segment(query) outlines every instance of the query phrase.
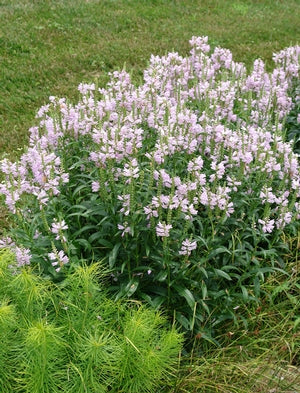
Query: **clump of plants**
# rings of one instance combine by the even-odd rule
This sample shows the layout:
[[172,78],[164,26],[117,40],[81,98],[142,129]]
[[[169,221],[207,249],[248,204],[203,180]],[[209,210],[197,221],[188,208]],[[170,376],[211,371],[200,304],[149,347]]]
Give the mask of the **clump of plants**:
[[183,328],[211,339],[215,329],[226,319],[237,320],[241,304],[259,303],[262,283],[268,274],[284,268],[283,254],[287,248],[281,238],[284,229],[296,234],[300,210],[300,177],[298,155],[293,152],[293,143],[284,141],[285,118],[294,106],[289,94],[293,78],[298,78],[300,46],[289,48],[273,56],[277,66],[268,74],[261,59],[256,60],[249,74],[243,64],[233,61],[231,51],[217,47],[211,53],[207,37],[193,37],[190,42],[192,48],[188,58],[173,52],[164,57],[152,56],[144,75],[144,84],[134,86],[127,71],[115,71],[105,89],[91,84],[80,84],[79,89],[81,97],[76,105],[55,97],[36,114],[40,124],[30,130],[30,146],[17,163],[3,159],[0,165],[4,178],[0,190],[15,220],[15,227],[2,243],[15,251],[19,265],[30,264],[39,268],[40,272],[58,282],[77,266],[101,261],[110,270],[111,278],[108,288],[115,299],[123,297],[144,300],[156,308],[163,306]]
[[94,392],[155,392],[158,386],[167,385],[175,369],[181,348],[182,336],[173,329],[169,328],[165,318],[157,312],[133,302],[114,302],[108,299],[105,292],[99,282],[103,279],[101,266],[94,264],[87,266],[77,266],[73,273],[68,275],[63,283],[56,284],[35,274],[30,267],[22,267],[16,275],[12,269],[16,268],[15,258],[11,252],[2,250],[0,256],[0,391],[8,393],[13,392],[32,393],[61,392],[77,393]]

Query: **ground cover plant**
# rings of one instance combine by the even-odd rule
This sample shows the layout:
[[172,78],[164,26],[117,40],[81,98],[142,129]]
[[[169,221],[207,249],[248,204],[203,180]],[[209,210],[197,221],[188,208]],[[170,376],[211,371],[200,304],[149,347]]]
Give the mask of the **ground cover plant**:
[[30,129],[30,146],[17,163],[3,159],[0,166],[5,177],[0,190],[16,222],[12,235],[3,240],[3,247],[14,248],[20,266],[31,263],[39,267],[41,273],[59,282],[69,267],[101,260],[111,271],[110,292],[116,298],[131,297],[146,301],[155,308],[163,306],[183,329],[212,340],[216,329],[227,319],[237,320],[241,304],[259,303],[261,296],[260,287],[269,273],[285,269],[283,256],[288,247],[280,238],[285,229],[296,235],[300,210],[299,199],[299,166],[297,154],[293,152],[293,143],[285,141],[284,120],[294,106],[289,92],[299,71],[299,47],[290,47],[274,55],[276,66],[272,73],[266,73],[263,61],[255,60],[252,72],[248,74],[243,64],[233,61],[231,51],[217,47],[211,53],[207,37],[192,37],[190,56],[183,57],[173,52],[164,57],[152,56],[149,67],[144,71],[144,83],[137,87],[131,83],[130,76],[126,71],[114,72],[106,88],[98,88],[93,84],[80,84],[81,100],[74,106],[65,99],[50,97],[50,103],[38,110],[39,126]]
[[30,268],[24,268],[16,275],[13,270],[17,268],[15,258],[10,252],[2,250],[0,254],[0,336],[1,340],[0,357],[0,392],[44,393],[49,392],[96,392],[155,392],[160,385],[167,385],[177,364],[182,340],[181,336],[167,325],[164,317],[153,310],[147,309],[138,304],[110,301],[98,281],[103,271],[100,265],[94,264],[87,267],[78,267],[61,285],[57,285],[36,275]]

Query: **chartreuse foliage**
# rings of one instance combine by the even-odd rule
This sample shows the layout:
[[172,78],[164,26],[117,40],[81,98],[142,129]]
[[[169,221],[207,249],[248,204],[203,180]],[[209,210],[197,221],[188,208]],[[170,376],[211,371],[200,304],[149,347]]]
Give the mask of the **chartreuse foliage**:
[[182,337],[172,328],[168,329],[165,319],[157,312],[145,308],[136,303],[112,302],[106,296],[99,282],[101,269],[98,263],[87,267],[77,267],[73,273],[68,275],[62,284],[55,284],[34,274],[29,267],[22,268],[16,275],[14,257],[10,252],[2,250],[0,256],[0,392],[42,393],[67,392],[71,393],[102,392],[154,392],[159,384],[167,385],[180,351]]

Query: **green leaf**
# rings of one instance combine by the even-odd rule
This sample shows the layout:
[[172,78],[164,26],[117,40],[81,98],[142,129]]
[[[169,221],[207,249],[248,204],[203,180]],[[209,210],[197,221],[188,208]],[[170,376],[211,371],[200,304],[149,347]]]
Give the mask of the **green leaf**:
[[87,185],[85,184],[84,184],[77,186],[77,187],[73,192],[73,196],[74,196],[82,190],[82,189],[87,188]]
[[109,255],[109,267],[112,268],[114,267],[118,253],[119,249],[121,245],[121,243],[116,243]]
[[200,337],[201,338],[205,340],[218,347],[220,347],[220,345],[217,340],[216,340],[212,337],[206,333],[202,332],[199,332],[198,334]]
[[198,270],[202,272],[205,278],[208,278],[208,274],[205,268],[203,267],[198,267]]
[[167,271],[163,270],[162,270],[156,275],[155,279],[160,282],[162,282],[166,281],[167,275],[168,275]]
[[177,285],[173,285],[174,288],[180,296],[184,297],[188,304],[191,309],[194,310],[195,304],[195,300],[193,295],[190,290],[184,287],[182,287]]
[[150,248],[148,244],[145,245],[146,256],[149,257],[150,253]]
[[86,211],[86,207],[83,205],[73,205],[70,210],[72,211],[76,210],[78,210],[72,213],[67,213],[67,217],[78,216],[82,216],[83,212]]
[[223,247],[220,247],[216,249],[215,249],[208,255],[208,259],[210,259],[216,256],[217,255],[226,253],[230,255],[231,255],[231,253],[227,248],[222,246]]
[[181,312],[176,312],[175,316],[178,323],[184,327],[186,329],[184,330],[189,330],[190,326],[190,324],[187,318],[180,313]]
[[208,249],[208,245],[206,241],[203,237],[199,236],[195,236],[195,240],[200,241],[202,242],[206,249]]
[[155,309],[157,309],[166,301],[166,297],[164,296],[156,296],[152,298],[148,295],[144,293],[140,296],[150,305]]
[[75,238],[82,234],[84,232],[92,230],[96,230],[98,229],[96,225],[85,225],[85,226],[81,228],[73,234],[71,235]]
[[249,298],[248,292],[245,286],[241,285],[241,288],[243,296],[244,301],[247,301]]
[[90,218],[94,215],[92,215],[93,212],[94,214],[93,209],[90,209],[86,210],[83,214],[82,212],[81,216],[87,218],[85,217]]
[[161,287],[157,285],[153,286],[149,285],[148,290],[150,291],[148,292],[154,293],[161,296],[166,297],[167,295],[167,289],[163,287]]
[[259,297],[260,293],[260,281],[258,277],[255,277],[254,282],[254,292],[256,297]]
[[200,303],[204,309],[207,313],[209,316],[210,312],[209,307],[207,305],[203,300],[200,300]]
[[203,300],[205,300],[207,297],[207,292],[208,294],[207,289],[207,288],[206,284],[202,281],[201,285],[202,295]]
[[120,289],[117,294],[115,300],[119,300],[121,298],[126,296],[129,297],[137,290],[139,283],[138,279],[136,278],[132,278],[127,284],[125,283],[122,285],[121,285]]
[[125,289],[126,289],[126,293],[129,298],[137,289],[139,284],[139,280],[136,278],[132,279],[131,279],[127,285]]
[[300,317],[297,317],[294,323],[293,328],[295,331],[300,323]]
[[214,271],[216,274],[216,275],[231,281],[233,279],[229,276],[230,275],[222,270],[218,269],[214,269]]
[[83,238],[79,238],[78,240],[77,238],[75,242],[80,244],[81,245],[85,248],[85,250],[91,251],[92,248],[90,243],[85,239]]
[[102,239],[103,233],[101,232],[94,232],[89,238],[89,242],[92,243],[95,241],[99,244],[110,249],[114,248],[113,247],[113,244],[110,242],[104,239]]

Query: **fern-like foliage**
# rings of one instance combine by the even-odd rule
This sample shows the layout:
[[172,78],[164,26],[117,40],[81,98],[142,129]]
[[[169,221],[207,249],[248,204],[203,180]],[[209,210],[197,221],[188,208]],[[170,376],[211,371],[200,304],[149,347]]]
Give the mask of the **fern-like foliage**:
[[14,392],[27,393],[53,393],[57,392],[80,393],[124,392],[129,393],[154,392],[160,385],[165,386],[174,372],[183,337],[172,328],[168,327],[167,322],[162,315],[135,302],[113,302],[107,298],[104,290],[99,285],[101,266],[97,264],[76,268],[62,283],[54,284],[36,274],[27,266],[16,272],[14,258],[11,253],[2,249],[0,256],[0,391],[8,393]]

